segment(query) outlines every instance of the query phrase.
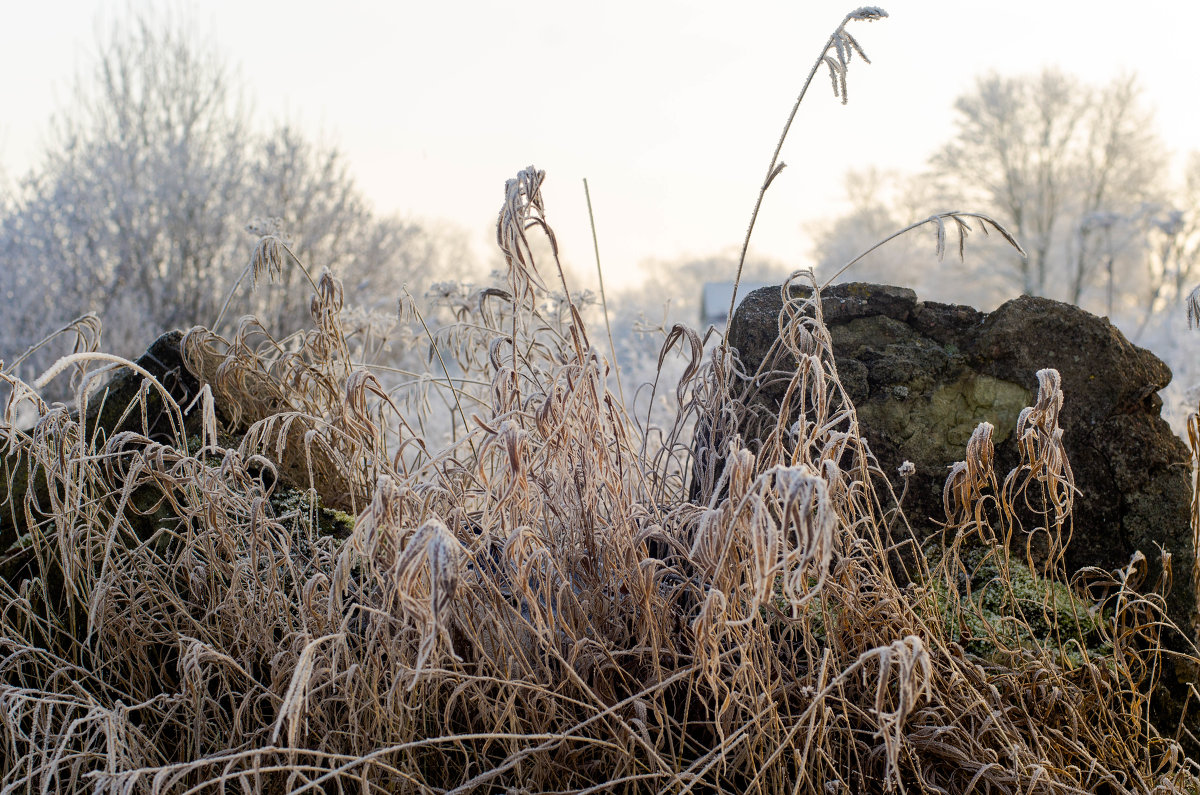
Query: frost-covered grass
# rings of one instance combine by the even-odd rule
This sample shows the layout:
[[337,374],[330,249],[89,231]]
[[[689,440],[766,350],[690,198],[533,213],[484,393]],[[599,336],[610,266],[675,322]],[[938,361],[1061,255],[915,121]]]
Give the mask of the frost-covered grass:
[[[188,362],[207,388],[188,429],[156,442],[134,432],[105,438],[60,407],[41,404],[23,381],[11,386],[39,415],[31,432],[0,424],[8,478],[47,484],[2,507],[27,532],[7,550],[0,616],[3,783],[7,791],[477,791],[850,792],[914,788],[1138,792],[1194,789],[1194,770],[1146,720],[1158,649],[1146,618],[1161,618],[1161,604],[1118,585],[1099,601],[1066,595],[1057,566],[1035,574],[1025,567],[1012,506],[1046,497],[1042,534],[1057,540],[1069,525],[1073,495],[1055,432],[1061,393],[1049,370],[1024,425],[1028,458],[1005,479],[991,471],[990,427],[981,426],[950,478],[946,541],[935,565],[916,552],[917,585],[896,580],[888,543],[914,550],[889,487],[860,437],[814,302],[790,304],[779,353],[799,357],[791,394],[812,407],[804,428],[764,425],[766,443],[749,449],[729,434],[716,464],[689,497],[693,440],[676,432],[697,415],[738,426],[756,387],[723,352],[685,368],[675,425],[650,434],[622,409],[582,319],[569,302],[561,315],[543,313],[543,274],[530,257],[525,230],[542,225],[541,172],[530,169],[510,182],[504,241],[510,284],[477,293],[456,319],[431,363],[431,380],[454,371],[452,398],[403,410],[352,357],[336,279],[321,277],[313,301],[313,322],[296,350],[283,350],[247,324],[229,341],[195,328],[183,343]],[[436,449],[418,431],[420,415],[446,412],[458,417],[457,441]],[[967,570],[987,580],[983,593],[959,597]]]
[[[1037,403],[1022,415],[1023,463],[1010,473],[994,472],[990,425],[980,425],[948,479],[946,530],[931,559],[911,536],[888,481],[869,452],[838,376],[818,297],[788,300],[777,353],[800,367],[748,375],[724,347],[705,357],[699,334],[672,328],[663,356],[683,355],[668,422],[651,427],[622,401],[552,248],[536,262],[530,236],[548,235],[539,171],[530,167],[508,182],[498,230],[506,282],[471,292],[444,286],[445,326],[404,307],[425,334],[406,343],[427,350],[427,368],[393,391],[364,363],[373,331],[343,310],[341,283],[327,273],[314,281],[310,324],[282,345],[248,318],[226,339],[200,327],[187,333],[182,351],[203,392],[190,408],[144,390],[145,426],[109,438],[5,371],[13,395],[0,426],[4,470],[0,598],[0,790],[134,792],[968,792],[1197,792],[1197,768],[1169,737],[1175,727],[1150,726],[1148,696],[1159,676],[1162,600],[1133,593],[1121,580],[1085,593],[1066,590],[1060,555],[1076,496],[1056,430],[1063,397],[1054,372],[1043,370]],[[756,392],[767,378],[785,378],[806,422],[753,415]],[[1031,530],[1050,548],[1042,568],[1022,567]],[[1043,504],[1038,526],[1017,528],[1018,507]],[[60,364],[60,379],[95,356],[84,352]],[[23,405],[37,418],[29,431],[13,423]],[[756,425],[761,443],[744,442],[732,431]],[[964,591],[964,577],[987,583],[983,595]],[[907,558],[911,582],[896,573],[897,552]]]

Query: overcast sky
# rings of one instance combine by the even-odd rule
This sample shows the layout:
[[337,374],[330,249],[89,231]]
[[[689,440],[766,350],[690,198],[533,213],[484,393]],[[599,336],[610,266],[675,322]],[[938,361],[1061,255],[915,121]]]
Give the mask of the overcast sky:
[[[261,120],[288,119],[343,148],[364,191],[381,211],[449,220],[467,229],[481,251],[487,244],[507,179],[531,163],[547,171],[547,213],[568,259],[585,269],[593,264],[581,178],[589,178],[607,281],[636,283],[641,261],[717,253],[738,247],[776,138],[806,73],[829,34],[853,5],[821,1],[733,3],[702,0],[659,2],[339,2],[212,0],[173,6],[184,9],[238,67]],[[872,165],[915,172],[952,131],[952,100],[988,69],[1016,75],[1051,65],[1099,82],[1131,69],[1139,75],[1168,147],[1177,154],[1200,149],[1194,2],[1115,2],[912,0],[881,4],[891,18],[850,28],[874,63],[850,66],[848,107],[836,102],[824,73],[814,83],[782,155],[789,168],[772,185],[751,248],[797,268],[809,263],[805,224],[837,214],[844,170]],[[68,99],[72,77],[95,50],[97,25],[140,6],[111,2],[35,3],[5,1],[0,29],[0,164],[11,179],[34,167],[49,115]]]

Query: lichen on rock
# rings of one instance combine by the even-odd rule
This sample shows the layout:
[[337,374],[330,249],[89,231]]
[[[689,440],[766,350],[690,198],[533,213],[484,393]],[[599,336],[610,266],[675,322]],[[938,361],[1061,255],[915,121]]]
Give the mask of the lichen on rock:
[[936,383],[924,389],[908,384],[898,384],[892,387],[890,399],[866,402],[858,408],[859,419],[869,427],[879,428],[897,441],[897,449],[906,460],[927,461],[937,458],[951,461],[960,456],[972,433],[980,422],[989,422],[998,430],[993,441],[1002,442],[1010,436],[1020,410],[1030,404],[1031,395],[1025,387],[982,374],[966,373],[950,383]]

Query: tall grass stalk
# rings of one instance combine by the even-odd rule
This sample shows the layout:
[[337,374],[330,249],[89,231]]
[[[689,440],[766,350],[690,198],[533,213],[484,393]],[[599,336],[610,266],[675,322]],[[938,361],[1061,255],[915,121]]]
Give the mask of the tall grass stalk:
[[[753,231],[767,190],[786,165],[778,159],[800,106],[812,81],[822,65],[828,66],[835,96],[845,104],[848,100],[846,76],[851,57],[856,51],[866,64],[870,62],[857,41],[846,29],[846,25],[852,21],[873,21],[888,17],[887,12],[878,7],[868,6],[850,12],[833,32],[813,64],[791,109],[772,155],[764,178],[758,193],[739,256],[727,318],[731,321],[734,313],[739,285]],[[728,323],[722,339],[724,345],[728,343]]]
[[596,231],[594,214],[587,179],[583,178],[583,183],[594,250],[603,315],[611,353],[614,359],[613,363],[618,390],[618,396],[622,406],[626,405],[623,386],[621,380],[621,369],[612,332],[599,250],[598,236]]

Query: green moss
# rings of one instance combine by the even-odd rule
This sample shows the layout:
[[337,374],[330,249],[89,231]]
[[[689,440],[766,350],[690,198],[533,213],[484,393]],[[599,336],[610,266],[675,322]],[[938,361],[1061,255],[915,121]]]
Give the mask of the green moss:
[[294,531],[305,527],[320,536],[331,536],[343,540],[349,537],[355,525],[356,518],[340,510],[328,508],[322,505],[319,496],[309,491],[292,488],[285,488],[275,493],[270,500],[276,516],[282,520],[292,519]]
[[33,543],[33,539],[31,534],[27,532],[16,538],[14,542],[5,550],[5,554],[16,552],[31,547]]
[[[938,578],[913,584],[906,593],[910,606],[928,623],[940,623],[945,629],[944,637],[961,645],[971,655],[998,663],[1010,662],[1013,657],[1028,653],[1045,654],[1067,670],[1079,667],[1086,659],[1109,664],[1113,649],[1103,630],[1104,617],[1089,609],[1093,606],[1072,592],[1066,584],[1040,577],[1020,562],[1001,563],[1001,550],[974,549],[964,553],[965,576],[959,576],[955,594],[944,579]],[[806,629],[818,644],[825,645],[830,628],[826,621],[840,622],[837,608],[815,599],[803,608]],[[782,577],[777,577],[772,601],[779,613],[791,616],[791,607],[782,594]],[[763,606],[759,613],[766,624],[774,624],[774,613]],[[927,549],[927,555],[935,559],[940,552]]]
[[1063,583],[1040,577],[1022,563],[1010,560],[1004,565],[1001,549],[976,549],[963,554],[966,575],[959,577],[955,595],[943,579],[921,583],[920,588],[932,597],[930,603],[948,632],[948,637],[979,657],[998,661],[1025,652],[1050,653],[1061,666],[1072,668],[1081,665],[1085,659],[1102,660],[1111,656],[1112,648],[1103,631],[1103,616],[1095,613],[1092,605],[1075,594]]
[[938,388],[932,395],[924,416],[919,418],[929,430],[938,429],[947,446],[959,449],[965,446],[976,426],[983,421],[991,422],[996,429],[994,439],[996,443],[1004,441],[1015,426],[1017,416],[1029,401],[1029,393],[1021,386],[984,375],[970,375]]

